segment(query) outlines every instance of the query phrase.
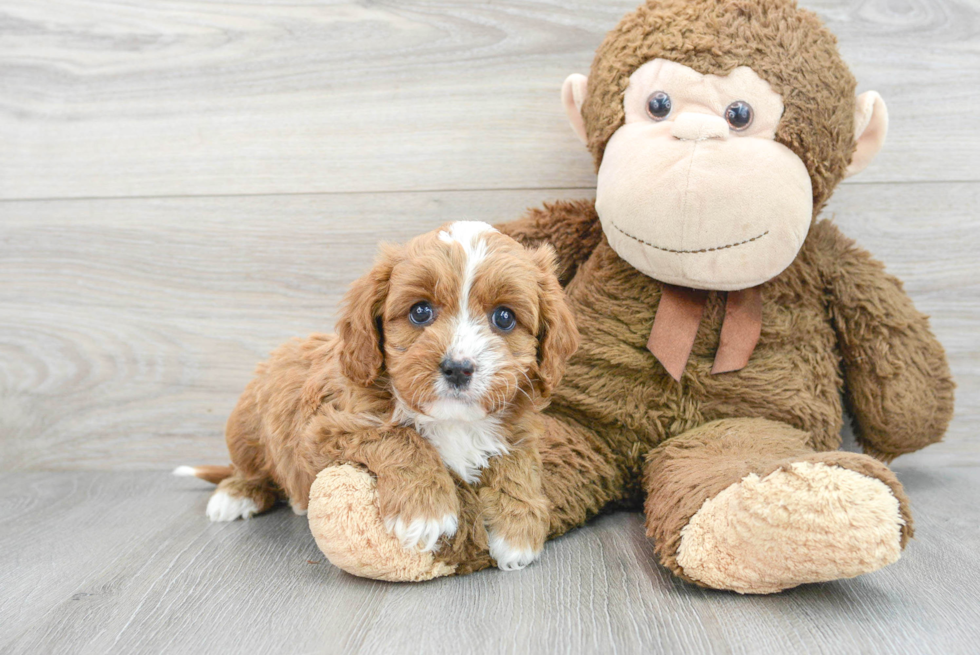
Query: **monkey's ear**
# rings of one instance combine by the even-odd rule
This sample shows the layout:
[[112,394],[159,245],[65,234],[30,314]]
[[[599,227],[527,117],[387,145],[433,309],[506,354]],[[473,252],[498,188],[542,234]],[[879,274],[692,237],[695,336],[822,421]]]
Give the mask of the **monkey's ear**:
[[580,74],[570,74],[564,82],[562,89],[562,101],[572,128],[577,137],[585,145],[588,141],[583,118],[580,112],[587,95],[587,77]]
[[845,174],[847,178],[865,169],[880,150],[884,143],[888,126],[888,113],[885,103],[878,93],[874,91],[868,91],[859,95],[856,102],[855,121],[855,134],[856,148]]

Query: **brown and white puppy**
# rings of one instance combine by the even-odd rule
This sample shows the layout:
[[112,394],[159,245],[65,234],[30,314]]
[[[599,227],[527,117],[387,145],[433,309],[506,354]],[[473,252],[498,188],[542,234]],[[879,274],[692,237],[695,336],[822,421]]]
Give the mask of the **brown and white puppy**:
[[440,537],[456,533],[459,507],[456,483],[478,485],[491,554],[501,569],[521,569],[539,556],[548,528],[548,506],[540,488],[539,415],[563,373],[565,362],[578,345],[578,334],[555,274],[554,254],[549,246],[530,251],[485,223],[460,221],[416,238],[403,247],[384,247],[374,269],[350,287],[336,335],[317,335],[285,344],[261,365],[228,421],[226,436],[233,463],[231,467],[181,467],[175,473],[220,482],[206,509],[213,522],[247,518],[270,508],[279,498],[287,498],[297,513],[306,511],[311,483],[319,471],[332,464],[353,463],[365,467],[377,477],[380,509],[387,525],[407,548],[434,549]]

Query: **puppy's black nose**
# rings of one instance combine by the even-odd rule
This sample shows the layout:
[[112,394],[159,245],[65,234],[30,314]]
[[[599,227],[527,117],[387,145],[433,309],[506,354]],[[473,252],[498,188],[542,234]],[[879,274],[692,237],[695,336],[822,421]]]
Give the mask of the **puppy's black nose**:
[[474,364],[469,360],[457,360],[446,358],[440,363],[440,370],[447,381],[452,387],[459,389],[465,388],[469,384],[475,369]]

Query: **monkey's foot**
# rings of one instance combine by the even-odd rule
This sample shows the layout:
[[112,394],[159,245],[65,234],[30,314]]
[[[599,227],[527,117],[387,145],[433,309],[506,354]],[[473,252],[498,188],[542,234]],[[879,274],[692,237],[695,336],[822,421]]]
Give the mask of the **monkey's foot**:
[[863,455],[837,453],[814,457],[828,461],[801,461],[783,466],[762,478],[752,473],[706,501],[682,530],[676,561],[686,576],[705,586],[745,593],[773,593],[802,584],[853,577],[876,570],[897,561],[908,535],[902,506],[888,485],[876,478],[853,469],[864,469]]
[[437,560],[432,552],[404,548],[400,539],[386,528],[378,507],[376,481],[368,472],[350,465],[331,466],[320,472],[311,488],[308,512],[309,525],[319,547],[331,563],[347,572],[360,577],[392,581],[420,581],[453,574],[455,567]]

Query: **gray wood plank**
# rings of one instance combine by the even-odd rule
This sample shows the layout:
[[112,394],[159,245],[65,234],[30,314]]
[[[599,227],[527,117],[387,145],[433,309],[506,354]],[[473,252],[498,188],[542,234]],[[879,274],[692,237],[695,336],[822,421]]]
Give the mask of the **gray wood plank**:
[[[0,198],[98,197],[421,190],[586,187],[595,183],[590,159],[569,130],[558,99],[561,82],[570,72],[585,72],[602,37],[637,0],[555,2],[551,0],[493,2],[411,0],[395,3],[175,1],[5,0],[0,8]],[[884,153],[857,181],[979,180],[980,140],[975,109],[980,103],[980,11],[974,0],[847,1],[808,0],[840,37],[840,47],[864,89],[877,88],[889,102],[892,128]]]
[[[367,270],[379,239],[402,240],[452,219],[467,218],[497,221],[518,216],[527,206],[558,197],[589,197],[591,191],[528,191],[312,195],[267,197],[17,202],[0,203],[5,219],[0,225],[0,434],[0,469],[159,469],[191,462],[224,462],[223,424],[257,362],[282,341],[316,331],[331,331],[341,294],[352,280]],[[828,211],[844,229],[907,281],[907,289],[922,310],[932,315],[934,328],[947,348],[959,387],[956,419],[945,442],[910,457],[940,465],[980,464],[980,443],[975,437],[980,411],[980,283],[975,255],[980,245],[976,208],[980,203],[980,183],[922,184],[906,185],[854,185],[841,188]]]
[[541,561],[520,573],[489,572],[420,584],[391,584],[360,580],[339,572],[322,559],[302,519],[283,508],[249,521],[212,525],[203,516],[209,487],[195,480],[175,480],[164,474],[83,472],[11,473],[0,478],[0,651],[7,653],[257,652],[490,653],[560,652],[739,653],[952,653],[973,651],[980,634],[980,606],[975,591],[980,575],[977,495],[980,491],[980,468],[897,467],[913,501],[918,533],[898,564],[854,580],[802,587],[773,597],[748,597],[704,590],[677,581],[656,563],[639,514],[608,514],[548,545]]
[[[526,206],[557,195],[556,191],[274,197],[3,203],[0,231],[0,430],[9,436],[0,441],[0,470],[27,468],[157,468],[181,460],[223,457],[223,424],[256,364],[280,343],[293,337],[332,330],[340,298],[351,281],[368,270],[380,239],[400,241],[459,217],[494,221],[518,216]],[[69,446],[70,458],[55,454]]]
[[980,637],[978,530],[980,387],[980,284],[975,257],[980,244],[980,134],[975,117],[980,94],[980,4],[975,0],[803,0],[829,23],[863,90],[877,88],[889,103],[892,129],[885,149],[869,170],[840,189],[829,209],[843,229],[898,273],[948,349],[959,387],[956,419],[945,442],[898,461],[895,468],[911,495],[919,534],[899,564],[858,580],[811,586],[773,597],[747,598],[688,587],[656,565],[638,514],[610,514],[548,546],[543,561],[518,575],[490,572],[420,585],[390,585],[347,577],[323,561],[302,520],[283,510],[253,521],[216,526],[203,519],[207,485],[146,472],[183,463],[225,461],[222,424],[258,360],[288,337],[331,328],[342,289],[368,266],[378,239],[402,240],[449,219],[505,220],[546,199],[591,196],[592,164],[566,124],[556,95],[566,74],[586,71],[602,35],[640,0],[348,3],[335,1],[3,0],[0,10],[0,650],[6,652],[809,652],[971,652]]

